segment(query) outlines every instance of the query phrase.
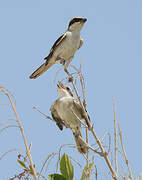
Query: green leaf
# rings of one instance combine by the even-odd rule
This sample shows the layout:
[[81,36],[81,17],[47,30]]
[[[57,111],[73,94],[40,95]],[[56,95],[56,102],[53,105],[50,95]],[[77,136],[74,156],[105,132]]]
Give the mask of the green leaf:
[[25,168],[26,169],[28,169],[23,161],[19,160],[17,160],[19,164]]
[[34,175],[33,170],[30,164],[29,166],[30,174],[33,175]]
[[52,174],[48,175],[49,180],[67,180],[63,175],[57,174]]
[[[87,171],[87,164],[84,168],[82,173],[81,180],[85,180]],[[89,166],[89,171],[91,171],[91,167],[92,168],[94,164],[92,163],[90,163]]]
[[60,161],[60,170],[63,176],[66,177],[67,180],[73,180],[74,173],[74,169],[72,164],[67,154],[64,153]]

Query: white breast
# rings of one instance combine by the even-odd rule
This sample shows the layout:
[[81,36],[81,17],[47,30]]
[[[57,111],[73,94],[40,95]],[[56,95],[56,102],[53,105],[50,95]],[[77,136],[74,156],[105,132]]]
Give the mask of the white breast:
[[62,97],[64,98],[60,98],[57,109],[58,113],[62,120],[71,126],[72,128],[77,126],[80,127],[81,125],[76,116],[73,112],[74,112],[73,99],[72,97]]
[[57,56],[65,59],[68,60],[73,57],[75,53],[79,47],[80,43],[80,32],[73,32],[67,31],[66,33],[66,37],[65,39],[56,50],[54,54],[57,58]]

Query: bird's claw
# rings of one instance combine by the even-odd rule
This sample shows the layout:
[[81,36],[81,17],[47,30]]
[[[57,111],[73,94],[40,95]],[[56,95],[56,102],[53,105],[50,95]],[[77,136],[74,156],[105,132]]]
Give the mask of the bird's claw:
[[69,74],[68,81],[69,82],[73,82],[73,77],[70,75]]

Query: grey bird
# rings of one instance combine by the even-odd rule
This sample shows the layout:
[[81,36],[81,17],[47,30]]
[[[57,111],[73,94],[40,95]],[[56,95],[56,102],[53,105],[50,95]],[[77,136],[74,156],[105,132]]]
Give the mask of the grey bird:
[[85,116],[82,108],[78,102],[79,101],[75,100],[74,96],[70,87],[66,86],[59,82],[57,85],[58,87],[58,94],[59,98],[52,104],[50,109],[53,119],[56,123],[60,130],[63,130],[63,126],[64,126],[71,129],[73,133],[74,138],[76,143],[76,146],[79,152],[84,154],[87,153],[88,149],[85,143],[82,138],[81,127],[81,120],[85,120]]
[[57,64],[59,63],[64,65],[64,69],[67,74],[69,75],[69,73],[67,69],[68,66],[74,56],[75,52],[81,47],[83,43],[83,39],[80,36],[80,32],[84,24],[87,20],[86,18],[80,17],[73,17],[69,23],[68,28],[63,35],[62,35],[57,39],[52,47],[48,56],[44,58],[45,62],[36,70],[31,74],[29,78],[34,79],[40,76],[41,75],[51,67],[52,65]]

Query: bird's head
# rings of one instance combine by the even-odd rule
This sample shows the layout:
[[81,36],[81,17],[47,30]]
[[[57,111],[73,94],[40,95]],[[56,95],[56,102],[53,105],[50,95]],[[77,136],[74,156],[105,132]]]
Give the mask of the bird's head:
[[63,97],[67,96],[74,97],[73,93],[70,87],[62,84],[60,81],[57,85],[58,89],[58,93],[59,97]]
[[68,26],[68,30],[71,31],[80,31],[82,28],[84,24],[87,20],[86,18],[80,17],[75,17],[71,19]]

